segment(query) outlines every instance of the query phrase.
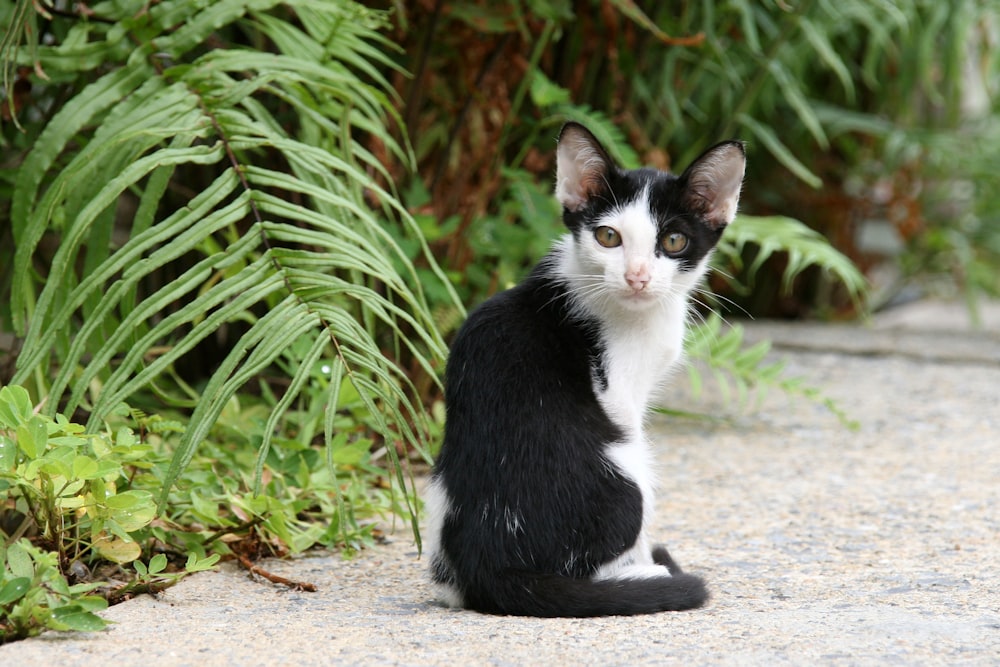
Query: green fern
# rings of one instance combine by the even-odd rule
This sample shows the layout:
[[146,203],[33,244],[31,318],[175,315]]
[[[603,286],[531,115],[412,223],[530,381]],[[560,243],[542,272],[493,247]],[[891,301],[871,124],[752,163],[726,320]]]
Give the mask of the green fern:
[[603,113],[581,104],[572,104],[571,93],[550,80],[540,69],[536,68],[531,70],[526,82],[533,104],[549,115],[549,121],[561,124],[571,120],[585,125],[620,164],[626,168],[636,168],[642,165],[638,155],[629,144],[622,130]]
[[706,382],[703,371],[707,370],[726,403],[744,407],[753,399],[762,400],[770,390],[777,389],[790,396],[794,396],[818,403],[824,407],[849,429],[855,430],[860,426],[838,404],[818,387],[808,384],[804,378],[787,374],[785,361],[770,361],[771,343],[765,340],[750,346],[746,345],[743,327],[739,325],[725,326],[722,317],[713,313],[697,326],[689,329],[686,339],[686,352],[688,357],[701,363],[687,366],[690,389],[696,397],[701,393]]
[[[787,264],[782,277],[782,288],[790,291],[793,280],[807,267],[817,266],[841,283],[856,306],[861,310],[868,288],[868,281],[852,261],[831,245],[824,236],[797,220],[783,216],[756,216],[740,215],[734,223],[727,228],[718,247],[717,265],[727,263],[739,269],[746,268],[746,273],[752,278],[770,257],[777,253],[784,253],[787,257]],[[752,246],[756,251],[749,266],[744,268],[745,249]],[[733,285],[738,289],[749,292],[752,285]]]
[[[745,405],[753,392],[761,396],[773,388],[820,403],[851,429],[857,426],[834,401],[823,395],[820,389],[806,384],[801,378],[785,376],[785,363],[767,361],[770,344],[764,341],[748,347],[744,344],[743,329],[738,325],[723,328],[723,319],[714,312],[689,329],[686,345],[687,356],[701,364],[688,366],[689,381],[693,392],[697,395],[705,383],[702,369],[707,369],[728,402],[735,396],[737,405]],[[714,260],[716,266],[747,268],[746,274],[752,278],[766,261],[778,252],[788,257],[781,280],[785,290],[790,289],[793,281],[806,267],[815,266],[826,272],[842,285],[859,310],[863,310],[868,292],[868,283],[861,271],[821,235],[797,220],[781,216],[762,217],[741,215],[726,229]],[[756,249],[749,267],[742,266],[745,249]],[[740,290],[750,291],[753,285],[733,285]]]
[[[75,21],[59,45],[26,47],[13,53],[18,64],[29,64],[67,79],[79,72],[101,72],[54,113],[18,169],[11,207],[15,248],[10,311],[23,343],[13,382],[33,385],[49,413],[87,408],[91,429],[127,397],[168,379],[176,362],[220,328],[240,323],[247,329],[201,390],[161,495],[161,503],[230,398],[266,369],[283,360],[297,370],[271,416],[258,456],[258,474],[282,415],[294,404],[319,359],[333,360],[326,398],[326,441],[331,442],[341,380],[347,378],[366,402],[378,431],[391,443],[401,439],[426,455],[427,418],[407,373],[394,361],[402,354],[433,378],[446,352],[413,264],[388,228],[397,229],[421,250],[419,259],[461,308],[412,219],[392,191],[379,184],[388,180],[382,164],[355,137],[374,134],[398,158],[411,161],[409,145],[394,140],[387,128],[397,122],[390,88],[380,71],[390,67],[381,14],[352,2],[229,0],[207,2],[134,0],[96,7],[102,21]],[[43,236],[57,233],[59,247],[43,272],[36,273]],[[239,45],[239,31],[277,46],[274,54]],[[124,203],[135,212],[126,218],[116,213]],[[32,1],[20,0],[18,17]],[[406,484],[398,464],[395,479]]]

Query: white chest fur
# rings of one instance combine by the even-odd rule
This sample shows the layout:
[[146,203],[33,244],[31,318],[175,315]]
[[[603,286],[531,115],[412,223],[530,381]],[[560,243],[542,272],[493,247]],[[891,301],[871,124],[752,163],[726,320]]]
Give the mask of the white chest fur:
[[606,320],[604,327],[606,388],[598,388],[598,398],[609,415],[624,431],[624,441],[608,444],[605,455],[622,473],[637,485],[643,497],[643,528],[633,548],[619,558],[601,568],[598,578],[619,576],[624,572],[652,566],[646,529],[652,518],[653,499],[657,477],[654,456],[642,429],[647,410],[658,389],[665,381],[681,355],[684,330],[683,304],[678,304],[678,312],[665,308],[654,313],[645,312],[642,319],[625,317]]
[[664,306],[653,313],[640,313],[641,317],[623,317],[606,320],[602,327],[604,343],[604,367],[607,384],[606,388],[598,388],[598,398],[613,421],[626,431],[628,439],[641,438],[643,421],[648,408],[658,389],[668,379],[671,370],[681,356],[684,332],[684,304]]

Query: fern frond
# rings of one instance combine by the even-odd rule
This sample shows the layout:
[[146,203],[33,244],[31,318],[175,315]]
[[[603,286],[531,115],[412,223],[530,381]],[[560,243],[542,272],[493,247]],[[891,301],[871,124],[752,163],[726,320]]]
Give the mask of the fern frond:
[[819,233],[797,220],[783,216],[757,216],[739,215],[734,223],[727,228],[719,245],[719,257],[742,269],[744,249],[751,245],[757,250],[747,272],[751,277],[775,253],[786,253],[788,260],[782,279],[783,289],[789,290],[795,278],[808,266],[817,266],[834,277],[844,286],[855,305],[861,306],[866,298],[868,283],[861,271],[844,255],[831,245],[828,240]]
[[[417,261],[437,277],[461,310],[459,301],[405,207],[386,186],[388,171],[355,137],[374,134],[396,157],[411,159],[409,146],[392,138],[392,88],[375,67],[389,64],[372,44],[386,44],[374,28],[385,24],[381,14],[349,1],[220,0],[209,4],[167,0],[108,25],[90,28],[86,58],[102,58],[107,74],[81,89],[54,116],[21,166],[11,204],[16,239],[13,311],[24,341],[13,382],[34,378],[50,412],[88,409],[91,428],[133,394],[169,380],[176,364],[223,327],[239,323],[244,332],[207,378],[169,470],[161,504],[231,398],[270,368],[295,369],[268,420],[258,458],[257,479],[278,425],[309,383],[316,363],[324,358],[335,372],[323,411],[324,437],[332,443],[341,379],[349,380],[370,412],[371,426],[389,442],[404,441],[427,457],[428,418],[400,357],[434,378],[447,352],[414,265],[396,235],[420,249]],[[196,52],[207,39],[235,22],[274,41],[278,54],[237,47]],[[137,29],[162,32],[116,60],[117,48],[100,41]],[[85,47],[77,42],[39,49],[43,62],[58,64]],[[40,276],[33,272],[42,238],[57,233],[59,246]],[[298,28],[282,14],[289,6],[311,19]],[[117,213],[124,202],[136,212],[129,218]]]
[[621,129],[608,118],[605,114],[586,105],[561,104],[555,106],[552,111],[564,120],[572,120],[583,124],[588,127],[619,163],[625,168],[632,169],[640,167],[642,162],[637,153],[631,147]]
[[744,329],[738,325],[725,327],[721,317],[712,312],[699,326],[688,329],[685,346],[688,357],[701,363],[688,365],[688,380],[696,397],[704,386],[703,370],[708,370],[727,404],[735,402],[739,407],[745,407],[751,399],[763,400],[771,389],[777,389],[790,396],[801,398],[821,404],[847,428],[855,431],[859,426],[835,400],[823,394],[822,390],[806,383],[803,378],[786,374],[785,361],[770,361],[771,343],[765,340],[748,347],[744,340]]

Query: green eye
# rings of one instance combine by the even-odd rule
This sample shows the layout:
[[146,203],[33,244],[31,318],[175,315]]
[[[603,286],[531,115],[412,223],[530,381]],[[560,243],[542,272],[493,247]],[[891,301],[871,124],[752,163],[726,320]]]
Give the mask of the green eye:
[[661,241],[661,246],[664,252],[671,255],[679,253],[686,249],[688,245],[688,238],[682,233],[675,232],[667,235]]
[[617,231],[611,227],[607,226],[598,226],[594,232],[595,238],[600,245],[607,248],[612,248],[620,246],[622,243],[621,237]]

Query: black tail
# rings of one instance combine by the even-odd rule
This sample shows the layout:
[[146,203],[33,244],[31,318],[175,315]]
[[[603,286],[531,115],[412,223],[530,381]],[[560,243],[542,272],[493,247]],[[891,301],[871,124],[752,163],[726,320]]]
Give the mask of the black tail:
[[666,611],[678,611],[697,608],[703,605],[709,596],[702,578],[679,572],[675,575],[649,578],[591,580],[549,575],[514,574],[503,577],[504,581],[495,581],[488,596],[480,596],[466,590],[465,606],[485,613],[547,617],[584,617],[645,614]]
[[652,550],[652,558],[654,562],[667,568],[672,575],[680,574],[683,572],[670,555],[667,549],[662,545],[655,545]]

